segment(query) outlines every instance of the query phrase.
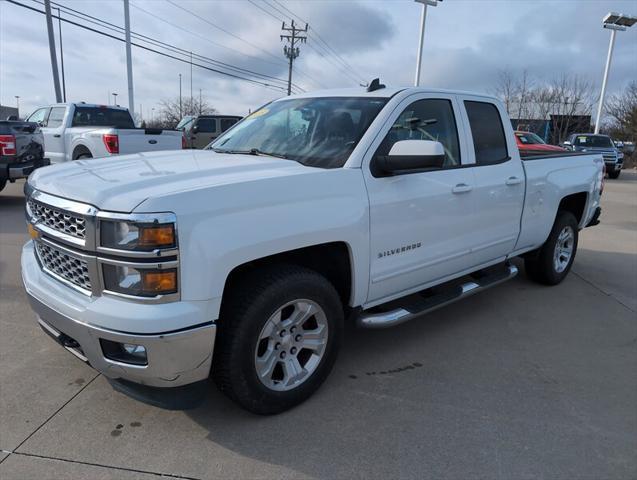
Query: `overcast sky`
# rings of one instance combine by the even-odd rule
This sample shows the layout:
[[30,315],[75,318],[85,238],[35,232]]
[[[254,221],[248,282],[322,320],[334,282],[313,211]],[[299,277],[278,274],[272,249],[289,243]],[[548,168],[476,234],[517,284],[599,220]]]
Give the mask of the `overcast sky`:
[[[131,0],[131,30],[182,49],[270,76],[287,79],[287,67],[279,37],[282,23],[274,17],[290,19],[281,4],[309,23],[312,36],[307,42],[321,51],[315,39],[318,33],[352,68],[347,74],[333,65],[340,60],[319,55],[310,45],[302,45],[293,82],[306,90],[357,85],[354,79],[368,80],[377,77],[391,87],[413,83],[421,6],[410,0],[364,1],[274,0],[253,0],[272,15],[243,0],[174,0],[197,15],[192,15],[165,0]],[[446,0],[428,12],[423,61],[423,86],[492,92],[500,70],[507,69],[515,73],[526,69],[536,79],[550,79],[564,72],[579,75],[600,85],[610,33],[601,27],[601,18],[611,10],[637,15],[637,0]],[[55,100],[44,15],[0,0],[0,103],[15,106],[15,96],[20,95],[21,115]],[[106,104],[109,92],[118,92],[118,104],[128,105],[124,43],[63,23],[67,100]],[[133,47],[133,61],[136,110],[142,104],[145,119],[161,99],[179,96],[178,74],[182,74],[184,96],[190,96],[190,65]],[[195,67],[192,82],[195,96],[201,88],[205,99],[222,113],[245,115],[249,109],[285,94]],[[637,76],[637,25],[625,32],[618,32],[609,83],[609,92],[618,91]],[[58,0],[58,3],[118,25],[124,25],[122,0]],[[43,9],[35,0],[16,0],[28,6]],[[212,22],[235,36],[211,26]]]

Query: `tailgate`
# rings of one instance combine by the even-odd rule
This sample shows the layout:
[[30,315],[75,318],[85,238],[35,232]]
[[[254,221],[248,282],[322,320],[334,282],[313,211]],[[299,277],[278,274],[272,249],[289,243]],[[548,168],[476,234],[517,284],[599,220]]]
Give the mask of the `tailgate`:
[[129,154],[149,151],[176,150],[182,148],[182,133],[178,131],[157,129],[120,129],[117,131],[119,139],[119,154]]

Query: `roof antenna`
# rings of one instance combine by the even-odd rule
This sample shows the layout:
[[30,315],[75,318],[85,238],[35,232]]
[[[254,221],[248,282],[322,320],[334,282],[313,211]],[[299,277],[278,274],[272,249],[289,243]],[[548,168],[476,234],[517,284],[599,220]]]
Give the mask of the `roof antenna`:
[[380,82],[379,78],[374,78],[371,82],[367,88],[367,92],[372,92],[381,89],[385,88],[385,85],[380,83]]

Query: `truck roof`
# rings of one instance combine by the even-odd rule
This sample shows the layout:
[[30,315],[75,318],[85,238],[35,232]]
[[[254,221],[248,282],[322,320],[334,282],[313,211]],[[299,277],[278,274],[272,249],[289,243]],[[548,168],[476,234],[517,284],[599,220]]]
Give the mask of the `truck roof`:
[[[427,87],[387,87],[368,92],[366,87],[352,87],[354,88],[329,89],[306,92],[301,94],[293,95],[292,98],[340,97],[358,97],[381,98],[389,98],[401,92],[410,93],[456,94],[478,96],[494,100],[498,100],[492,95],[468,91],[444,89],[439,89]],[[291,97],[283,97],[283,99]]]
[[67,102],[65,103],[59,103],[46,105],[44,108],[67,106],[74,106],[94,108],[106,108],[120,110],[128,111],[128,108],[117,105],[95,104],[91,104],[83,102]]

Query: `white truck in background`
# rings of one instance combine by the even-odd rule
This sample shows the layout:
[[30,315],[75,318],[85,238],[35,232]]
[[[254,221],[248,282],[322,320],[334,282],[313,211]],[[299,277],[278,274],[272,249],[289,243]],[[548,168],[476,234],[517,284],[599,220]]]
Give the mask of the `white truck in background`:
[[580,229],[598,223],[604,166],[601,154],[563,152],[521,159],[506,110],[496,98],[477,94],[421,88],[385,88],[375,80],[369,87],[289,96],[265,105],[218,138],[208,149],[126,156],[107,162],[91,160],[38,169],[26,184],[28,228],[32,238],[22,250],[22,274],[27,295],[43,329],[71,353],[104,374],[118,390],[148,402],[172,408],[191,406],[205,391],[210,374],[224,393],[253,413],[270,414],[286,410],[308,398],[328,376],[341,345],[344,322],[351,321],[366,329],[393,326],[512,278],[518,272],[511,259],[523,256],[528,277],[549,286],[562,282],[574,262]]
[[29,115],[26,121],[37,122],[41,127],[45,144],[45,156],[50,159],[52,164],[81,159],[109,157],[107,156],[153,151],[182,149],[184,145],[183,133],[173,130],[146,128],[136,128],[132,117],[128,109],[117,106],[80,103],[71,103],[55,104],[39,108]]

